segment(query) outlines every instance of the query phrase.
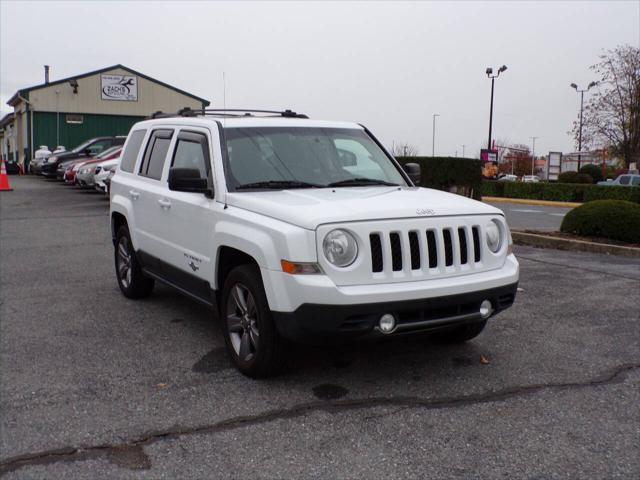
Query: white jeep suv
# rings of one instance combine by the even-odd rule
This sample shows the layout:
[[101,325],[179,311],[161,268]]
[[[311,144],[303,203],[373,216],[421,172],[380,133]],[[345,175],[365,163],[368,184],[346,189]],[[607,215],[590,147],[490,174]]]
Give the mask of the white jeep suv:
[[255,378],[276,373],[285,355],[287,340],[318,342],[399,335],[429,331],[445,341],[467,341],[481,332],[488,318],[514,303],[520,266],[511,251],[511,235],[500,209],[454,194],[414,186],[420,175],[418,164],[399,165],[366,128],[356,123],[312,120],[294,112],[183,110],[177,115],[158,114],[133,126],[111,184],[111,219],[117,280],[121,290],[129,299],[149,296],[156,279],[219,311],[230,356],[240,371]]

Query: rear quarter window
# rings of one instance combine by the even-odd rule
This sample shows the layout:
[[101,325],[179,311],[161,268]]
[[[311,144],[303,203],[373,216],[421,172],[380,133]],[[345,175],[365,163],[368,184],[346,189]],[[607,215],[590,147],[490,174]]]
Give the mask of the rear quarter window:
[[135,164],[146,132],[146,130],[137,130],[132,132],[129,136],[128,142],[122,154],[120,165],[120,169],[133,174]]
[[159,129],[153,131],[145,150],[145,154],[140,168],[139,175],[147,177],[156,180],[160,180],[171,141],[173,130],[166,129]]

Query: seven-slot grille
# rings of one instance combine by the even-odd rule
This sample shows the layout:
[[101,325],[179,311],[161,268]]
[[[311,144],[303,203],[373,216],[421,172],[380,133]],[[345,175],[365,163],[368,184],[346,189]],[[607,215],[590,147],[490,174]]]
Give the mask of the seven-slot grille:
[[[480,231],[478,226],[462,226],[455,228],[431,228],[423,231],[417,230],[412,230],[408,232],[398,231],[393,231],[389,233],[371,233],[369,236],[371,253],[372,271],[378,273],[386,270],[397,271],[412,271],[430,269],[440,269],[448,267],[456,267],[480,262],[481,257],[480,242]],[[390,258],[385,261],[384,248],[385,243],[390,248]]]

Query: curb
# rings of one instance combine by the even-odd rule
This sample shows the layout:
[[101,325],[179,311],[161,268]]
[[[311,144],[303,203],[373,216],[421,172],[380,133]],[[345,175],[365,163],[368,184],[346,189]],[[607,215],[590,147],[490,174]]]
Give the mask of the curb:
[[640,248],[613,245],[562,238],[544,235],[528,233],[516,231],[510,231],[515,244],[544,248],[549,248],[561,250],[576,251],[622,256],[636,258],[640,258]]
[[531,199],[521,199],[513,198],[497,197],[483,196],[481,200],[485,202],[502,203],[510,203],[532,205],[540,206],[563,207],[574,208],[582,205],[582,203],[541,200]]

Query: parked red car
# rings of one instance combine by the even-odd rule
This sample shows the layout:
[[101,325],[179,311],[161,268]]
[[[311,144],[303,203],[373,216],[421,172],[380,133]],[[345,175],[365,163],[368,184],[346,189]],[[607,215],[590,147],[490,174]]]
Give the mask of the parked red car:
[[66,184],[75,185],[76,183],[76,171],[84,165],[101,162],[107,160],[111,160],[120,156],[122,149],[122,145],[118,145],[110,148],[89,160],[83,161],[82,160],[71,164],[66,168],[63,178]]

